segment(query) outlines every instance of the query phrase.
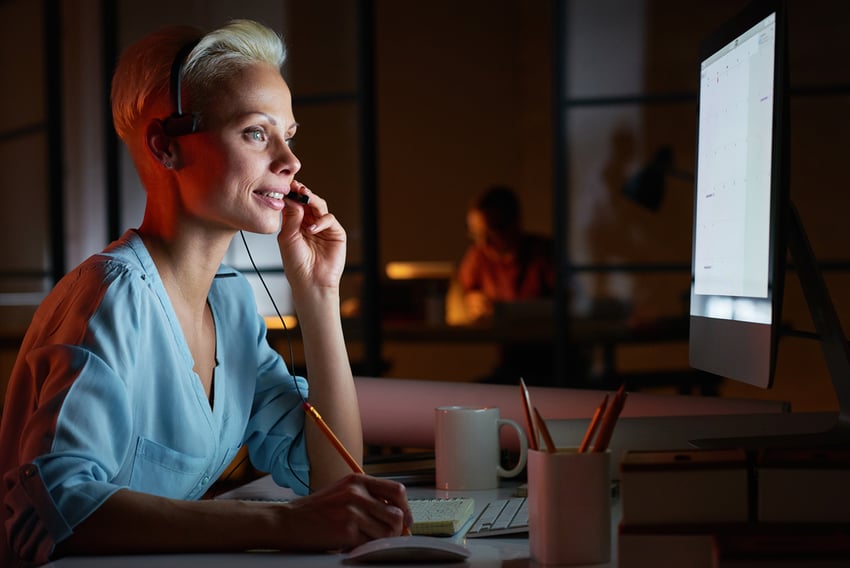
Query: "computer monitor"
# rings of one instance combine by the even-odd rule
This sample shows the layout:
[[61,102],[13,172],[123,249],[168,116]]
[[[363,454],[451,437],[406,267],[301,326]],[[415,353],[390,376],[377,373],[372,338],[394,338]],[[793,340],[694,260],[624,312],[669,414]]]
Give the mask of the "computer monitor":
[[787,254],[789,249],[821,342],[840,404],[839,419],[833,431],[808,435],[694,442],[702,446],[817,446],[846,445],[850,411],[850,355],[842,329],[789,194],[790,138],[786,8],[783,0],[756,0],[704,40],[701,47],[690,313],[690,366],[767,389],[772,385],[782,327],[781,313]]
[[782,211],[788,198],[787,160],[785,156],[787,91],[783,84],[784,61],[781,53],[785,35],[779,13],[770,2],[759,2],[705,40],[701,51],[691,299],[691,366],[766,388],[770,386],[775,368],[785,257]]

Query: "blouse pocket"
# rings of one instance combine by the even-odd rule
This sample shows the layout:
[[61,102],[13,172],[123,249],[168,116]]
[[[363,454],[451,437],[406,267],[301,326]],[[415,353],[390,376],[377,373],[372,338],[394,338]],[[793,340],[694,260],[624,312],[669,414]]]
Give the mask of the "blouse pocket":
[[198,485],[204,483],[205,472],[208,462],[206,458],[183,453],[146,438],[140,438],[136,449],[135,458],[130,479],[130,489],[166,497],[184,499],[195,493]]

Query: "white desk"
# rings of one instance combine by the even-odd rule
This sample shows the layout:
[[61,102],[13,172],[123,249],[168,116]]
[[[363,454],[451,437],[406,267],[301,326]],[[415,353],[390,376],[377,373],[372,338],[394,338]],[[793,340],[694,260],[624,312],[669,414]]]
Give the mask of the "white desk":
[[[836,419],[832,413],[796,414],[767,414],[712,416],[669,416],[621,419],[612,441],[613,475],[617,473],[620,453],[630,449],[675,449],[687,447],[687,440],[698,437],[816,431],[827,427]],[[251,552],[239,554],[195,554],[66,558],[46,565],[55,568],[155,567],[202,568],[231,567],[250,568],[268,566],[312,567],[344,566],[345,554],[284,554],[273,552]],[[537,565],[529,559],[528,538],[524,537],[495,537],[483,539],[470,539],[465,542],[472,554],[468,562],[468,566],[517,568]],[[514,490],[510,487],[491,492],[449,492],[412,486],[409,491],[410,498],[424,497],[473,496],[476,500],[476,512],[480,512],[484,503],[500,493],[509,494]],[[557,444],[571,444],[580,437],[587,423],[585,419],[550,421],[550,429]],[[619,501],[615,500],[612,512],[612,554],[610,563],[592,565],[598,568],[617,566],[617,543],[616,532],[620,517]],[[249,485],[248,490],[260,489],[254,496],[282,496],[277,488],[269,495],[268,481],[259,481]],[[464,528],[454,540],[463,541]]]

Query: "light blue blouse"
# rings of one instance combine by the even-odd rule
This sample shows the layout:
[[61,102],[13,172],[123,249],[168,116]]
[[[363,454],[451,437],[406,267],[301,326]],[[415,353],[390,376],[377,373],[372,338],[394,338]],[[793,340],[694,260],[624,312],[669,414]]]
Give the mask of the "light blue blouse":
[[215,323],[217,348],[212,407],[193,368],[193,359],[151,256],[136,231],[128,231],[122,238],[69,273],[41,304],[26,335],[10,380],[0,430],[0,520],[0,566],[15,558],[44,563],[55,546],[120,487],[178,499],[199,499],[233,459],[241,445],[246,443],[254,467],[271,473],[277,483],[306,494],[309,470],[304,439],[301,396],[308,396],[305,379],[292,377],[280,356],[266,342],[266,326],[257,311],[250,285],[241,274],[225,266],[220,267],[208,296]]

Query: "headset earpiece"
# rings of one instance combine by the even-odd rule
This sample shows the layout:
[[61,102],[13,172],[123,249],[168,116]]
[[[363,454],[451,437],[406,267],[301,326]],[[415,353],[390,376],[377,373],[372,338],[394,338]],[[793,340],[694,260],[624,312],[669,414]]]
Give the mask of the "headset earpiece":
[[162,121],[163,125],[163,131],[170,137],[177,137],[191,134],[197,131],[198,123],[197,116],[193,114],[182,114],[174,113]]

